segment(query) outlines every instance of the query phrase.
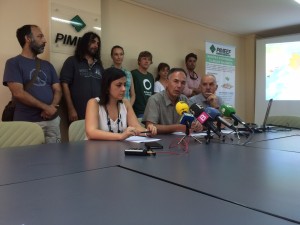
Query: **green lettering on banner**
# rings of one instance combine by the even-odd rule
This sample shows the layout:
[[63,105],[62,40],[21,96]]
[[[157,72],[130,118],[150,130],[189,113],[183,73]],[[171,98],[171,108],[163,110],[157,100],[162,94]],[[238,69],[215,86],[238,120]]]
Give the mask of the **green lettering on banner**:
[[226,57],[222,56],[207,54],[206,55],[206,62],[211,63],[213,63],[225,65],[235,66],[235,58]]

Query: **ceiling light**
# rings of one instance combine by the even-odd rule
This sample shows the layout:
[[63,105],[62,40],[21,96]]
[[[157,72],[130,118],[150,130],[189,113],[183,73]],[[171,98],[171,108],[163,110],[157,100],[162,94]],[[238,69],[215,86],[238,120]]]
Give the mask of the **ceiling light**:
[[62,19],[54,17],[51,17],[52,20],[64,23],[78,25],[83,25],[81,23],[73,21]]
[[101,27],[92,27],[95,29],[101,31]]
[[299,4],[300,4],[300,0],[293,0],[296,2]]

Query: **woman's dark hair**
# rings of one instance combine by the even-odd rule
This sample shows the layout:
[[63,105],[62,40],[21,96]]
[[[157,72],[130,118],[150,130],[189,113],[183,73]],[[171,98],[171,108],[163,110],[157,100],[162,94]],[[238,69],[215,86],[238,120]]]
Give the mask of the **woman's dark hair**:
[[158,81],[160,78],[159,72],[164,69],[167,68],[169,69],[167,70],[170,70],[170,66],[166,63],[163,62],[159,64],[157,70],[157,75],[155,79],[155,81]]
[[116,45],[112,47],[111,52],[111,56],[113,56],[113,53],[114,49],[118,48],[122,50],[124,54],[124,50],[123,47],[119,46],[120,45]]
[[101,93],[99,105],[105,105],[108,103],[109,99],[109,90],[112,82],[126,76],[126,74],[120,69],[118,69],[114,67],[109,67],[111,68],[106,69],[103,74],[102,80]]
[[35,25],[25,25],[17,29],[16,34],[16,38],[17,36],[18,41],[22,48],[24,47],[25,43],[25,36],[27,36],[28,34],[28,36],[32,35],[31,28],[32,27],[39,27]]
[[80,61],[82,61],[85,57],[86,53],[88,53],[89,43],[90,45],[91,41],[95,39],[96,37],[99,41],[99,47],[97,52],[94,57],[102,66],[101,55],[101,40],[99,35],[93,32],[87,32],[82,36],[78,42],[75,52],[75,57]]

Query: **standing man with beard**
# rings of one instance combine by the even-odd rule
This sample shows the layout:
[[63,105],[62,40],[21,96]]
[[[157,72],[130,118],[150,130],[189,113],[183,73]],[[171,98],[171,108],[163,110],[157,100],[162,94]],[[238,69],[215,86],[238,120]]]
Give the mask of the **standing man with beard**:
[[[12,58],[7,60],[4,73],[3,84],[9,88],[16,106],[13,121],[24,121],[35,122],[41,126],[44,132],[46,143],[51,143],[60,142],[60,119],[57,115],[57,109],[62,95],[58,77],[52,64],[47,61],[37,58],[37,55],[43,53],[46,42],[45,38],[39,27],[35,25],[25,25],[17,30],[16,35],[19,42],[22,48],[21,54]],[[35,75],[36,79],[32,79]]]
[[68,118],[70,123],[77,120],[85,119],[86,106],[89,99],[100,96],[101,90],[101,83],[103,71],[104,71],[100,55],[101,41],[100,37],[96,33],[90,32],[86,32],[82,37],[77,45],[74,56],[67,58],[63,65],[60,75],[60,79],[64,96],[67,106],[68,114]]

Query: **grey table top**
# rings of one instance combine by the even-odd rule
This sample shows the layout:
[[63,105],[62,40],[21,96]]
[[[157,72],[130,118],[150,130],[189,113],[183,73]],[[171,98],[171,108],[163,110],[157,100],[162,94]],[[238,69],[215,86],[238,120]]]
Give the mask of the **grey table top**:
[[285,137],[275,138],[271,140],[264,140],[252,143],[247,144],[247,146],[255,147],[263,149],[267,149],[278,150],[289,151],[296,152],[300,153],[300,135],[294,135],[296,136],[291,136]]
[[162,181],[117,167],[111,167],[78,173],[9,185],[0,187],[0,224],[48,225],[59,224],[69,225],[120,224],[140,225],[167,224],[195,224],[250,225],[257,224],[287,225],[293,223],[223,201]]
[[[171,135],[158,136],[165,149],[155,157],[124,156],[124,148],[133,147],[143,145],[126,142],[84,141],[72,143],[44,145],[2,149],[0,151],[0,199],[6,195],[10,196],[5,200],[13,199],[10,204],[12,209],[17,206],[16,198],[12,198],[14,188],[21,197],[22,190],[17,188],[27,184],[22,195],[29,195],[30,190],[38,190],[39,184],[59,179],[62,185],[52,186],[55,193],[65,190],[65,187],[71,188],[70,184],[63,184],[69,180],[78,176],[79,187],[85,188],[84,193],[90,186],[89,174],[104,173],[103,171],[122,171],[127,169],[136,175],[144,176],[145,181],[149,179],[154,183],[159,181],[169,185],[179,187],[185,191],[216,201],[222,202],[238,208],[248,209],[258,215],[264,215],[273,218],[275,222],[264,224],[285,224],[289,220],[300,224],[299,204],[300,188],[300,156],[297,152],[279,151],[270,146],[259,147],[254,145],[269,140],[267,143],[277,140],[285,140],[282,134],[264,134],[255,135],[253,142],[246,146],[213,141],[209,144],[200,144],[191,139],[188,154],[179,149],[171,149],[172,153],[179,153],[171,155],[168,146],[172,143],[177,142],[177,136]],[[34,199],[32,204],[43,204],[45,194],[41,193],[42,200]],[[294,133],[285,137],[297,141]],[[122,179],[123,173],[117,172],[116,180]],[[1,214],[5,207],[4,203],[0,201]],[[106,175],[104,181],[110,183],[110,176]],[[35,208],[31,208],[34,214],[40,212]],[[254,224],[260,224],[260,220],[256,222],[249,219]],[[90,199],[93,195],[88,194],[85,198]],[[203,207],[199,201],[197,207]],[[140,190],[138,185],[133,190]],[[143,188],[148,185],[141,183]],[[196,214],[191,217],[196,219]],[[121,209],[115,206],[117,211]],[[54,218],[60,218],[59,214]],[[247,224],[248,221],[239,224]],[[87,205],[81,206],[85,209]],[[108,196],[111,191],[107,191]],[[37,217],[37,221],[41,218]]]
[[[206,194],[260,211],[295,221],[300,223],[300,203],[299,199],[300,193],[300,156],[297,152],[281,151],[264,148],[264,149],[255,147],[212,143],[208,145],[190,141],[188,154],[173,155],[173,158],[161,158],[159,153],[157,159],[132,158],[125,161],[121,165],[127,168],[170,182],[178,184],[183,186]],[[161,142],[167,147],[170,143],[170,138],[166,138]],[[295,141],[299,140],[299,136],[295,136],[286,138]],[[275,140],[286,140],[284,138]]]

